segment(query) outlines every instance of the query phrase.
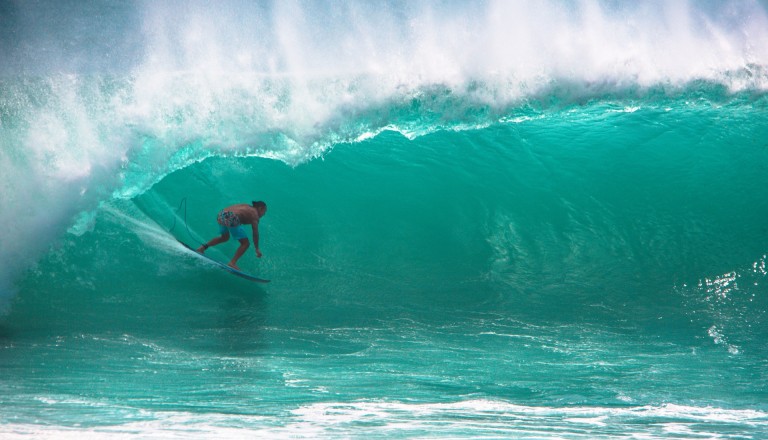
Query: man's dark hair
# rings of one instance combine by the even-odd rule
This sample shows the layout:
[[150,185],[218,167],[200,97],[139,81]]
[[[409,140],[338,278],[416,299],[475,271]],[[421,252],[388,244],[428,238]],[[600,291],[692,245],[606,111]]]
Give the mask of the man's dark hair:
[[266,208],[267,206],[265,202],[261,201],[252,201],[252,206],[256,208]]

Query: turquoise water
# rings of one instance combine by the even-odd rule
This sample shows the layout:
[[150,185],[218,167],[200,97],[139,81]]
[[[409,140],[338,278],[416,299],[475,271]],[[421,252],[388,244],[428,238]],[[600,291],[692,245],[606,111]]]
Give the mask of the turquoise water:
[[[0,437],[133,438],[761,438],[768,435],[768,270],[768,74],[768,13],[761,2],[540,2],[244,3],[84,3],[2,2],[0,89],[0,216],[6,229],[0,234]],[[224,205],[262,199],[270,205],[261,225],[261,260],[249,249],[239,266],[273,282],[255,285],[211,266],[176,242],[203,243],[217,233],[215,215]],[[229,242],[206,253],[225,262],[236,247]]]

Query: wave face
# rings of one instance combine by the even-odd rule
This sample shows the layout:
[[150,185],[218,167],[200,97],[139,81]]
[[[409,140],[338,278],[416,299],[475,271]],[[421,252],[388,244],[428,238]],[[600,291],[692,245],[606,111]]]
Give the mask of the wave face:
[[[121,435],[215,437],[236,435],[340,437],[541,437],[692,436],[735,438],[766,435],[768,420],[765,386],[768,222],[768,12],[760,2],[517,2],[290,2],[4,3],[0,12],[0,199],[0,300],[0,391],[3,407],[0,432],[10,435]],[[248,250],[240,267],[274,281],[259,287],[208,266],[176,242],[199,243],[216,235],[215,215],[224,205],[262,199],[270,206],[261,226],[262,260]],[[207,252],[225,262],[236,246],[229,242]]]

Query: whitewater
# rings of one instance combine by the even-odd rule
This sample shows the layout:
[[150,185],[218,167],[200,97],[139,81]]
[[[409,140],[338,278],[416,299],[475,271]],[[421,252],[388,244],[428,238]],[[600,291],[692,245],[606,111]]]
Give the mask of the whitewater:
[[[40,1],[0,1],[0,359],[0,438],[763,438],[768,436],[768,67],[768,5],[761,1],[225,1]],[[216,213],[226,205],[264,199],[270,210],[260,224],[262,259],[248,249],[239,266],[272,283],[256,285],[208,265],[176,240],[196,246],[217,234]],[[207,256],[226,262],[237,247],[231,242],[208,250]]]

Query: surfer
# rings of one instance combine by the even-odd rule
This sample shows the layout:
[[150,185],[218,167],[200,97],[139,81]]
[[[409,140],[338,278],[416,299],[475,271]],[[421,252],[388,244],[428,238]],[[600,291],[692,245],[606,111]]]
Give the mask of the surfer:
[[228,241],[231,236],[239,241],[240,245],[228,265],[236,270],[240,270],[236,263],[250,245],[246,232],[242,225],[251,224],[254,244],[257,257],[261,259],[262,255],[259,246],[259,238],[258,225],[261,218],[266,214],[267,208],[266,204],[262,201],[254,201],[251,205],[245,204],[238,204],[227,207],[221,210],[217,217],[221,235],[212,239],[198,248],[197,252],[201,254],[210,247],[215,246],[221,243]]

